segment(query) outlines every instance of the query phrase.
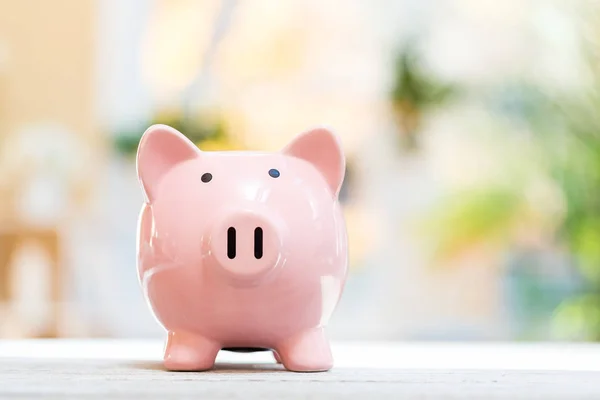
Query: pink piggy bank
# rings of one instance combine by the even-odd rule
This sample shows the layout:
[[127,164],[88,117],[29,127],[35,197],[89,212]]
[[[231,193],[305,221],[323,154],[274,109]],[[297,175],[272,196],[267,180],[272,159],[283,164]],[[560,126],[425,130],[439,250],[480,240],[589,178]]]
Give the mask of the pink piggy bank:
[[333,362],[325,327],[340,298],[346,280],[348,255],[346,229],[338,198],[345,171],[344,156],[338,139],[327,129],[315,129],[301,134],[279,152],[202,152],[180,132],[168,126],[154,125],[147,130],[140,141],[137,157],[137,170],[146,200],[140,215],[138,230],[138,269],[141,286],[155,317],[168,332],[163,364],[169,370],[198,371],[212,368],[219,350],[247,351],[268,350],[290,371],[324,371],[332,368]]

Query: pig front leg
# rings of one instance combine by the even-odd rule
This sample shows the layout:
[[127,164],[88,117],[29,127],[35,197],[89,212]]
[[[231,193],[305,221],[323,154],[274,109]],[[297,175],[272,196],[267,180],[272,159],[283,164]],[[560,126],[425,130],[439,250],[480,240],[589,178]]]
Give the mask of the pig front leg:
[[173,371],[202,371],[210,369],[214,366],[215,360],[220,348],[218,344],[202,336],[183,331],[169,331],[164,356],[164,364],[167,369]]
[[313,328],[299,333],[285,340],[276,347],[276,351],[286,369],[297,372],[313,372],[326,371],[332,368],[333,364],[333,359],[328,341],[323,328]]

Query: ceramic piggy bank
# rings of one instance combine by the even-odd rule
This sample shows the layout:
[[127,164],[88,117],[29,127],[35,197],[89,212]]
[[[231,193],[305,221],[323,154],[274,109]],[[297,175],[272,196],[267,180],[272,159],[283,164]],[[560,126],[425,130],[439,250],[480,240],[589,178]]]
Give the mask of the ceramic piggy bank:
[[333,362],[325,327],[340,298],[347,274],[347,240],[345,224],[338,200],[338,194],[344,178],[345,162],[339,140],[327,129],[316,129],[300,134],[279,152],[203,152],[178,131],[165,125],[154,125],[147,130],[140,141],[137,157],[137,172],[146,200],[141,212],[138,229],[138,272],[143,291],[156,318],[168,332],[164,358],[164,366],[170,370],[206,370],[212,368],[219,350],[248,351],[272,351],[275,358],[291,371],[325,371],[332,367]]

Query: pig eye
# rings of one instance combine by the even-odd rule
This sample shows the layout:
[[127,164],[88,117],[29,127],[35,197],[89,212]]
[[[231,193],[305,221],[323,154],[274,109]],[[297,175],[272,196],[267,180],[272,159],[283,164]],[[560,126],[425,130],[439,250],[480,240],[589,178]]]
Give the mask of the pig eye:
[[207,183],[211,181],[212,179],[212,174],[208,173],[204,173],[201,177],[201,181],[205,183]]
[[278,178],[280,176],[280,172],[276,169],[270,169],[268,172],[269,175],[274,178]]

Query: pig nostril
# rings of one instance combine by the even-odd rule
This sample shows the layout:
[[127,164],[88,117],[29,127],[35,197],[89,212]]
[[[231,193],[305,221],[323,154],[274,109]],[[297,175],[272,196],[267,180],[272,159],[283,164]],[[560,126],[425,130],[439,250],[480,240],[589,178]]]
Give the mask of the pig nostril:
[[234,259],[236,255],[236,229],[233,227],[229,227],[227,233],[227,254],[229,259]]
[[254,254],[256,259],[261,259],[263,255],[263,229],[259,227],[256,227],[254,233]]

